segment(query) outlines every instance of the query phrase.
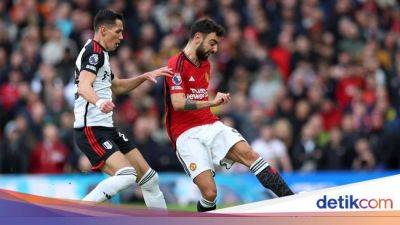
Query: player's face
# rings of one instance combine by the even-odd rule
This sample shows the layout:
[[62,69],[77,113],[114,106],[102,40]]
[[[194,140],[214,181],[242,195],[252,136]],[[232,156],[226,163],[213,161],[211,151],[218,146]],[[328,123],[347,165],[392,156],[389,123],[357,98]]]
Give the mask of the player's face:
[[214,33],[216,32],[205,35],[202,41],[196,50],[196,55],[199,60],[203,60],[207,59],[210,55],[216,53],[218,49],[218,47],[219,37]]
[[123,38],[123,24],[121,20],[116,20],[116,21],[115,25],[111,26],[105,26],[104,29],[104,33],[105,47],[107,51],[112,51],[116,49],[120,44],[120,43]]

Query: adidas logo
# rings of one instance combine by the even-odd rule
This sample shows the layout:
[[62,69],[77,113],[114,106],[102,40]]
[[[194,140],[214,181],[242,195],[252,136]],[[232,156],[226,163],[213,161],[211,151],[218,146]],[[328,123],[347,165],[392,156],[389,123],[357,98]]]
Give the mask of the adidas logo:
[[192,75],[189,79],[189,81],[194,82],[195,80]]

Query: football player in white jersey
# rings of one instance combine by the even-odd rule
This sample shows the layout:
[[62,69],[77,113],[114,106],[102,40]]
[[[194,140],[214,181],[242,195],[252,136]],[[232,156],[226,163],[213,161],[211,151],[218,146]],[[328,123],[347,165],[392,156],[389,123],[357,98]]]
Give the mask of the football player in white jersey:
[[101,202],[111,197],[118,192],[132,185],[136,182],[140,185],[146,205],[150,208],[167,209],[163,194],[160,190],[157,173],[149,166],[141,154],[131,141],[113,125],[112,112],[115,106],[112,101],[112,93],[117,94],[129,92],[147,80],[155,82],[158,76],[171,76],[172,72],[167,66],[127,79],[120,79],[111,72],[108,52],[116,49],[123,38],[123,19],[121,15],[109,10],[100,10],[94,18],[94,26],[95,32],[93,40],[89,39],[79,54],[76,62],[75,81],[77,88],[74,110],[75,117],[74,128],[75,141],[82,152],[87,156],[95,170],[100,170],[110,176],[98,184],[88,195],[83,198],[84,201]]

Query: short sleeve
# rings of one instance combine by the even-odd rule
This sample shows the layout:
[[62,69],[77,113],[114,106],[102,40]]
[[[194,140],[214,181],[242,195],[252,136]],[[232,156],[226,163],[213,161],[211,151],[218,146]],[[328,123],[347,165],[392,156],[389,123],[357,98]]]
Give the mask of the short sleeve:
[[178,56],[178,60],[170,60],[168,63],[168,67],[172,69],[173,71],[173,76],[171,77],[166,77],[166,85],[167,85],[170,92],[170,94],[179,93],[184,93],[185,91],[184,83],[182,77],[183,76],[182,72],[182,68],[179,67],[180,63],[179,57]]
[[85,70],[93,73],[97,75],[97,73],[104,63],[104,54],[103,52],[97,53],[89,52],[85,52],[82,57],[81,70],[79,71],[81,71]]

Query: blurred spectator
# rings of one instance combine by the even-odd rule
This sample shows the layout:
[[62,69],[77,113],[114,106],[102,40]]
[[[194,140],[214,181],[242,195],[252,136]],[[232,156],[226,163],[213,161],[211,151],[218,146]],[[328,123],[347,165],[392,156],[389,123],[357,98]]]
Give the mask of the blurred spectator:
[[355,170],[371,170],[375,168],[375,164],[376,162],[373,154],[367,139],[360,139],[356,141],[355,149],[356,155],[354,159],[352,164],[352,168]]
[[39,142],[34,148],[30,156],[30,169],[29,169],[31,173],[61,173],[66,172],[65,168],[67,165],[67,159],[69,152],[67,148],[61,141],[59,138],[59,130],[55,125],[51,124],[46,124],[43,129],[43,141]]
[[20,71],[14,70],[9,72],[9,81],[0,86],[0,106],[1,104],[3,110],[9,113],[16,109],[15,108],[20,99],[20,94],[18,88],[19,84],[22,80],[22,75]]
[[74,171],[78,170],[79,166],[79,160],[80,154],[82,154],[77,147],[74,142],[73,129],[73,125],[74,117],[72,113],[67,111],[63,112],[60,116],[60,126],[59,135],[60,139],[65,145],[69,151],[67,162],[69,167],[70,168],[66,168],[70,171]]
[[297,67],[295,68],[290,76],[289,82],[288,84],[289,90],[292,96],[293,96],[297,99],[300,99],[306,96],[307,89],[311,87],[316,78],[316,74],[310,63],[309,63],[305,61],[300,61],[302,62],[299,62]]
[[319,163],[319,167],[317,168],[324,170],[341,170],[346,169],[345,162],[345,158],[346,150],[342,142],[342,135],[343,135],[340,129],[336,127],[330,131],[330,136],[328,144],[322,149],[322,155]]
[[11,121],[5,126],[5,140],[1,144],[1,149],[0,154],[1,152],[0,163],[0,169],[1,173],[28,173],[29,157],[29,147],[26,142],[25,137],[18,128],[17,122]]
[[316,61],[316,57],[314,53],[311,48],[311,44],[309,39],[307,37],[303,36],[298,36],[295,41],[295,51],[293,55],[292,62],[292,68],[297,68],[299,62],[312,62]]
[[293,134],[295,139],[300,135],[302,127],[303,127],[308,120],[310,116],[311,112],[311,108],[308,101],[303,100],[302,101],[298,101],[295,107],[294,117],[292,122],[293,130]]
[[321,114],[323,121],[323,126],[325,130],[330,130],[334,127],[335,127],[339,124],[340,124],[342,117],[342,113],[334,103],[329,99],[324,99],[321,106]]
[[316,134],[311,125],[307,123],[302,129],[300,139],[294,144],[292,156],[293,162],[293,166],[295,170],[306,171],[312,171],[317,170],[318,162],[322,156],[322,152],[317,144],[316,139]]
[[273,103],[273,99],[276,97],[277,93],[282,87],[281,78],[277,71],[270,66],[263,66],[260,70],[258,76],[250,88],[250,97],[251,99],[265,108],[271,107],[271,103]]
[[158,122],[156,118],[152,117],[139,117],[136,121],[133,126],[133,140],[135,144],[142,154],[145,159],[150,163],[151,167],[156,170],[167,171],[175,170],[179,167],[173,150],[161,145],[152,137],[152,133],[158,128]]
[[70,17],[71,11],[71,6],[69,2],[61,2],[57,8],[57,14],[56,12],[57,17],[55,22],[58,29],[60,30],[63,37],[69,37],[69,36],[71,33],[74,25],[73,24]]
[[7,75],[9,71],[8,57],[8,53],[7,52],[4,48],[0,48],[0,84],[1,84],[7,81]]
[[42,138],[42,132],[45,121],[46,112],[44,111],[46,110],[45,105],[41,102],[37,101],[37,102],[32,103],[28,109],[29,114],[30,118],[30,128],[35,136],[36,140],[41,140]]
[[276,121],[274,125],[274,132],[276,136],[277,139],[279,139],[284,142],[286,147],[290,149],[294,146],[292,146],[293,142],[293,130],[291,125],[289,121],[285,119],[280,119]]
[[287,82],[288,81],[291,70],[291,61],[293,44],[292,41],[292,34],[288,32],[290,31],[284,32],[282,31],[279,36],[278,39],[278,45],[270,51],[269,55],[274,62],[278,67],[283,77],[282,77],[285,82]]
[[364,46],[364,42],[359,38],[359,34],[357,26],[350,18],[346,17],[343,17],[339,19],[339,34],[341,38],[338,42],[338,48],[340,52],[345,52],[351,55],[352,58],[356,58],[360,57],[361,52]]
[[289,172],[292,171],[292,167],[290,159],[288,155],[286,145],[280,140],[275,138],[274,132],[272,124],[266,124],[261,127],[260,133],[260,137],[251,143],[252,148],[257,152],[271,165],[275,168],[285,172]]

